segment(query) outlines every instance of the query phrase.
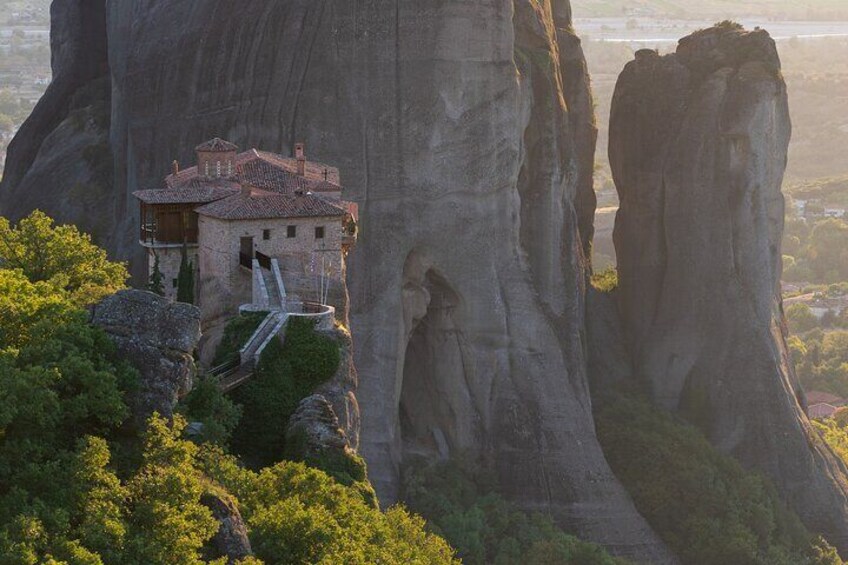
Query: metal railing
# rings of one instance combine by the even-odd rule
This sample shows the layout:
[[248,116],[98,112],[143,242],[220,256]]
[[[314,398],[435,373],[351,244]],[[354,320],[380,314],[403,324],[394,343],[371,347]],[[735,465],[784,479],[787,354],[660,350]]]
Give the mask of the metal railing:
[[215,367],[211,368],[207,371],[208,375],[215,377],[219,379],[223,379],[237,372],[241,365],[240,355],[236,354],[229,360]]

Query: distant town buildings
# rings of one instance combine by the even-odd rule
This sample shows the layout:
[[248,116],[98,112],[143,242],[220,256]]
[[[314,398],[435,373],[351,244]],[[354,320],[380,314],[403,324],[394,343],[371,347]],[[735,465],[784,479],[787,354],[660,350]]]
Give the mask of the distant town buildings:
[[806,395],[808,410],[807,408],[808,415],[811,419],[822,420],[832,417],[839,409],[848,405],[848,401],[834,394],[818,391],[809,391]]
[[280,302],[305,300],[343,306],[344,257],[355,236],[356,206],[343,201],[338,169],[306,158],[304,144],[297,144],[293,158],[255,149],[243,152],[233,143],[215,138],[196,147],[196,164],[183,170],[174,161],[172,173],[164,179],[165,188],[134,192],[140,204],[140,242],[148,251],[149,273],[159,270],[164,280],[167,296],[176,297],[180,268],[186,258],[195,270],[198,303],[206,321],[232,313],[241,306],[262,309],[282,306]]

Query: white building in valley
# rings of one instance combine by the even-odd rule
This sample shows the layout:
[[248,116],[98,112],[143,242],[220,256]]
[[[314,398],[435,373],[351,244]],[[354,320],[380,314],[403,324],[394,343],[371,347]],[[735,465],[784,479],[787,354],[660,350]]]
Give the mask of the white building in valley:
[[[306,159],[303,144],[297,144],[293,159],[254,149],[241,153],[233,143],[216,138],[196,147],[197,164],[182,171],[175,162],[172,173],[165,178],[165,188],[134,192],[140,203],[141,230],[140,243],[148,250],[149,270],[153,274],[157,263],[168,296],[175,297],[179,270],[184,254],[195,268],[196,300],[206,321],[231,314],[243,305],[260,303],[259,308],[267,305],[268,299],[256,298],[259,290],[273,298],[287,293],[307,302],[329,303],[337,307],[344,306],[344,258],[355,234],[356,206],[342,201],[338,169]],[[281,275],[283,286],[276,282]]]

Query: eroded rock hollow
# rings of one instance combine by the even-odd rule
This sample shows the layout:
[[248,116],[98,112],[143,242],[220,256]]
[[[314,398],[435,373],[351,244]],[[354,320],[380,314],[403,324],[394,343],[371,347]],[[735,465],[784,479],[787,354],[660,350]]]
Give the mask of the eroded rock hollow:
[[611,120],[610,159],[622,204],[614,227],[620,279],[619,298],[628,348],[636,378],[641,379],[659,406],[679,411],[703,429],[717,447],[772,478],[787,501],[812,531],[822,533],[844,553],[848,548],[848,483],[845,468],[811,428],[786,346],[787,333],[780,296],[781,248],[785,204],[781,188],[791,130],[786,91],[774,42],[765,31],[746,32],[728,24],[696,33],[680,42],[677,52],[661,57],[654,51],[640,51],[622,73],[614,96]]

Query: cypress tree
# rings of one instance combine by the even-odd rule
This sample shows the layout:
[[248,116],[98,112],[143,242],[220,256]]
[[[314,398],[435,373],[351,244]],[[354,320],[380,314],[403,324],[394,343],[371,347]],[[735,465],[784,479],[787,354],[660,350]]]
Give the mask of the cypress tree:
[[163,297],[165,293],[163,281],[163,276],[160,269],[160,262],[158,253],[154,253],[154,264],[152,273],[150,275],[147,287],[147,290]]
[[181,263],[177,281],[177,301],[186,303],[193,304],[195,296],[194,289],[194,271],[192,262],[188,260],[186,246],[184,245],[182,251]]

